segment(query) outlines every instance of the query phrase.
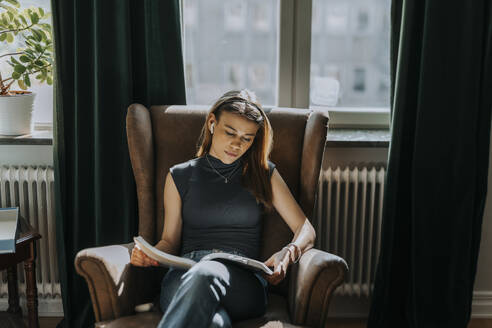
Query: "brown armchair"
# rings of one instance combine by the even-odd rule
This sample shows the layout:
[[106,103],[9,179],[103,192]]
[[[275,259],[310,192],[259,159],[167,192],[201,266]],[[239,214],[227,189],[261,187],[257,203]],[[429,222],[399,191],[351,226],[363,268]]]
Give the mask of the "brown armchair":
[[[127,115],[127,132],[130,155],[137,188],[139,216],[139,234],[151,243],[155,243],[160,238],[163,227],[163,190],[166,174],[171,166],[194,157],[198,136],[209,108],[202,106],[153,106],[150,110],[139,104],[134,104],[129,107]],[[159,292],[160,282],[165,271],[159,268],[138,268],[128,264],[133,243],[86,249],[79,252],[75,260],[76,271],[85,278],[89,288],[98,327],[155,327],[162,316],[159,310],[135,314],[134,305],[153,301]],[[259,327],[268,323],[275,327],[311,326],[316,327],[326,327],[328,308],[333,291],[341,284],[348,269],[345,261],[340,257],[315,249],[311,249],[303,255],[298,263],[290,267],[286,279],[280,284],[271,288],[267,313],[261,317],[237,323],[233,327]],[[274,147],[271,158],[308,218],[313,214],[319,176],[326,138],[328,118],[326,114],[303,109],[275,108],[267,112],[274,131]],[[292,240],[293,234],[276,211],[264,217],[261,257],[263,261]]]

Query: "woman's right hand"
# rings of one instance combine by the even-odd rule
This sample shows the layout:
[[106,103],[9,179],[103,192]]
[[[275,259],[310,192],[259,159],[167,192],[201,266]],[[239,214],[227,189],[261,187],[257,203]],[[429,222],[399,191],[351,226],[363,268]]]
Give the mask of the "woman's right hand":
[[142,267],[157,266],[160,264],[143,253],[136,245],[132,250],[130,262],[133,265]]

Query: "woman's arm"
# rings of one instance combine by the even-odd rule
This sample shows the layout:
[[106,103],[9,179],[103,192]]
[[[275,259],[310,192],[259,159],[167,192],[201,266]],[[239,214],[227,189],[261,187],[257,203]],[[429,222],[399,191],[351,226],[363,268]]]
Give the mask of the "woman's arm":
[[[181,208],[182,204],[180,196],[171,174],[168,172],[165,183],[164,192],[164,226],[161,239],[155,246],[156,248],[169,254],[177,255],[179,251],[181,236],[182,225]],[[138,249],[139,248],[133,247],[132,254],[130,262],[134,265],[141,266],[147,266],[158,265],[157,261],[151,259]]]
[[155,247],[164,252],[175,255],[179,253],[181,237],[182,223],[181,210],[182,204],[180,196],[170,172],[167,173],[164,191],[164,205],[165,217],[161,240],[157,243]]
[[316,236],[315,231],[313,227],[292,195],[287,185],[275,168],[271,178],[273,198],[273,205],[277,211],[293,232],[294,236],[290,244],[271,256],[264,264],[274,267],[274,276],[267,277],[272,284],[278,284],[285,276],[288,265],[292,263],[299,258],[304,252],[313,247]]

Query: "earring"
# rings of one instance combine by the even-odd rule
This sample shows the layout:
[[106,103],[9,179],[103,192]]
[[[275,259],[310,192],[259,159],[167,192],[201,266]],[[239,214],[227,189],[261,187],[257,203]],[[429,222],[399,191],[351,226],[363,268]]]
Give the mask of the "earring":
[[214,123],[212,123],[210,129],[211,134],[215,133],[214,132]]

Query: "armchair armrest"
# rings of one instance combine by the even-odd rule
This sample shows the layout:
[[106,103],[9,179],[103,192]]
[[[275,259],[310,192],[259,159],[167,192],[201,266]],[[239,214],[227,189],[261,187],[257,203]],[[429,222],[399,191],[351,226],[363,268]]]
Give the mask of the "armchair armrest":
[[292,322],[296,324],[318,327],[324,327],[327,316],[329,305],[333,291],[343,282],[344,277],[348,270],[345,260],[335,255],[316,249],[311,249],[303,254],[299,262],[292,267],[292,275],[290,279],[289,294],[289,306]]
[[77,253],[75,260],[75,266],[77,273],[81,275],[87,282],[93,306],[96,321],[110,320],[133,313],[134,305],[152,301],[158,290],[160,285],[158,280],[162,275],[163,271],[154,267],[148,268],[135,267],[130,264],[131,251],[133,247],[133,243],[116,245],[84,249]]

